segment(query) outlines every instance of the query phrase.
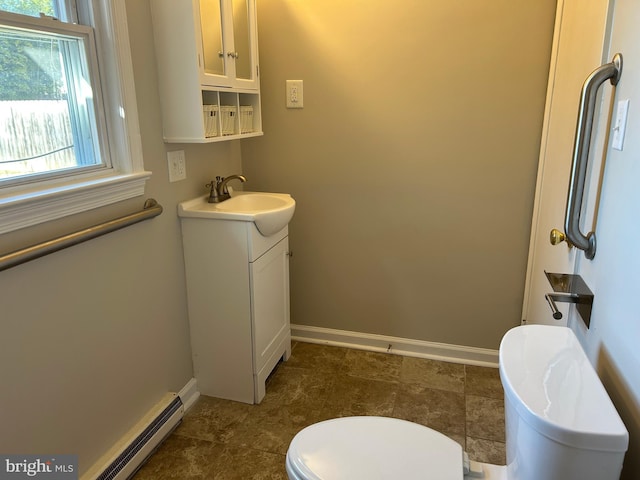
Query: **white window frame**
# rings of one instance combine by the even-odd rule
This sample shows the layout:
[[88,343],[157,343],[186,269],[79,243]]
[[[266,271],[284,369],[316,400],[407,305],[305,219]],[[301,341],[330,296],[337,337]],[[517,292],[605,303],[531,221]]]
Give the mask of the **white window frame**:
[[125,0],[90,0],[90,18],[85,19],[94,25],[99,62],[100,82],[103,90],[105,119],[111,163],[110,168],[33,183],[0,188],[0,234],[9,232],[107,205],[138,196],[144,195],[145,184],[152,173],[144,170],[135,88],[127,22]]

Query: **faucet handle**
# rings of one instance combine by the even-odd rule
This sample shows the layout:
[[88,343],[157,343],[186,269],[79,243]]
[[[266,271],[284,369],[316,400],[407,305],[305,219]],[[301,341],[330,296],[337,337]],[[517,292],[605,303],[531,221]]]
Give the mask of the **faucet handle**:
[[211,180],[211,182],[206,184],[205,187],[210,188],[210,192],[208,200],[208,203],[219,203],[219,195],[218,191],[219,187],[222,182],[223,178],[217,175],[215,180]]
[[217,176],[215,180],[211,180],[209,183],[205,184],[205,186],[206,188],[215,189],[219,186],[222,180],[222,177]]
[[217,190],[218,186],[221,184],[224,179],[224,178],[220,176],[216,176],[215,180],[211,180],[209,183],[205,184],[206,189],[207,188],[215,189]]

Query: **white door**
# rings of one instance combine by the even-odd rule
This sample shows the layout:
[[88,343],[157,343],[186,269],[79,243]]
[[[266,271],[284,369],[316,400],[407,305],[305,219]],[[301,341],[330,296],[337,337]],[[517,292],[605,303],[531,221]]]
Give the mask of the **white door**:
[[549,239],[551,230],[555,228],[563,232],[568,188],[571,167],[580,92],[585,79],[595,68],[610,61],[604,58],[608,31],[610,0],[559,0],[557,10],[538,172],[523,309],[523,323],[566,325],[569,304],[561,303],[557,304],[564,317],[560,320],[555,320],[543,295],[553,291],[543,271],[558,273],[574,273],[577,255],[582,255],[581,251],[568,247],[566,242],[553,246]]

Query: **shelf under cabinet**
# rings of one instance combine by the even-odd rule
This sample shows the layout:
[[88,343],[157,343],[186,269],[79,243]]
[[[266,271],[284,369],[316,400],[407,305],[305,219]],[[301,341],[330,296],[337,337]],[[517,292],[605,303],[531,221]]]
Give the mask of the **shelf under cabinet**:
[[260,136],[264,135],[262,131],[258,132],[253,132],[241,134],[237,134],[221,136],[198,138],[180,138],[166,137],[162,140],[167,143],[210,143],[233,140],[237,140],[247,138]]

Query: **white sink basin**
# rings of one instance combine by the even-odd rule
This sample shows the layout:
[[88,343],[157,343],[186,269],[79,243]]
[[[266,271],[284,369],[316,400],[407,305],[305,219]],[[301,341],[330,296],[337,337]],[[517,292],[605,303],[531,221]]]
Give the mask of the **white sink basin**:
[[269,236],[283,229],[290,221],[295,210],[295,200],[288,194],[261,192],[234,191],[231,198],[219,203],[207,203],[208,196],[204,196],[180,203],[178,207],[179,216],[186,217],[208,218],[222,220],[231,220],[253,222],[263,236]]

